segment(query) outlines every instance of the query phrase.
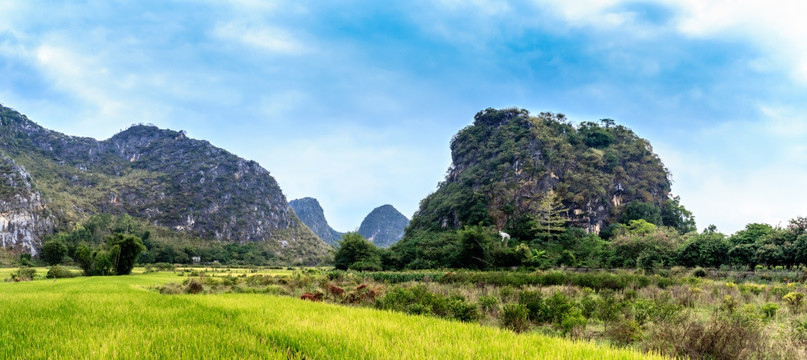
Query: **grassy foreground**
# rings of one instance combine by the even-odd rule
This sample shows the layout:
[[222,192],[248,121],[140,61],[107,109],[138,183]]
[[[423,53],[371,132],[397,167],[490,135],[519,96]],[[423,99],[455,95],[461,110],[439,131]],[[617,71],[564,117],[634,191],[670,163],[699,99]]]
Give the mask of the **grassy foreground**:
[[645,353],[607,348],[590,342],[576,342],[533,334],[521,335],[495,328],[377,310],[307,302],[294,298],[252,294],[162,295],[146,288],[178,279],[173,273],[152,273],[119,277],[101,277],[48,280],[19,283],[0,283],[0,359],[222,359],[239,358],[284,359],[291,358],[324,359],[622,359],[662,359]]

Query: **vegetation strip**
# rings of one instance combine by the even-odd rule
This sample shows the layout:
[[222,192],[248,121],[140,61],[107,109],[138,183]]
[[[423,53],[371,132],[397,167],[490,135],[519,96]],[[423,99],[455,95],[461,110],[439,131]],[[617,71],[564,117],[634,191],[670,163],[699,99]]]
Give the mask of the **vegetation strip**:
[[237,294],[164,296],[142,288],[168,283],[178,277],[172,273],[152,273],[122,277],[95,277],[12,283],[0,283],[0,317],[4,320],[0,327],[0,357],[8,359],[139,358],[255,358],[286,359],[290,355],[300,358],[359,359],[527,358],[546,359],[564,358],[647,359],[647,354],[630,350],[618,350],[585,341],[571,341],[534,334],[520,335],[500,329],[370,309],[360,309],[304,302],[297,299],[251,294]]

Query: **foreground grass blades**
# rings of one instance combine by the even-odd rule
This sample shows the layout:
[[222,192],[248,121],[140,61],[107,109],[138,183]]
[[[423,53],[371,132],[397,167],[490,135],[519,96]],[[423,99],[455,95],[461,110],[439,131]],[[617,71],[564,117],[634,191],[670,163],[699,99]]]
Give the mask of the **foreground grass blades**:
[[35,281],[24,283],[0,283],[0,359],[146,359],[153,358],[212,359],[245,358],[276,359],[300,358],[315,359],[442,359],[453,358],[500,359],[662,359],[645,353],[610,348],[588,342],[576,342],[534,334],[520,335],[501,329],[384,311],[305,302],[292,298],[247,294],[192,295],[166,296],[144,289],[149,286],[177,280],[170,272],[119,277],[101,277]]

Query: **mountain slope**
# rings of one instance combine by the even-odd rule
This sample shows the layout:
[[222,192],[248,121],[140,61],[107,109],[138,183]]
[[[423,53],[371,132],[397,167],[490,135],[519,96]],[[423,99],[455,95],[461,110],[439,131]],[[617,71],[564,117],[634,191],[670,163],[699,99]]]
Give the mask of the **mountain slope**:
[[492,225],[526,241],[533,238],[533,218],[546,199],[551,197],[560,200],[560,213],[570,224],[596,233],[618,220],[626,204],[637,200],[659,207],[669,200],[670,185],[669,174],[647,140],[638,137],[629,129],[605,118],[601,124],[586,122],[574,127],[562,114],[542,113],[535,117],[520,109],[488,109],[475,115],[473,124],[461,130],[451,141],[452,164],[445,179],[435,192],[423,199],[407,231],[440,231],[458,229],[467,225]]
[[[51,213],[57,228],[66,228],[94,213],[128,214],[156,225],[194,234],[206,239],[237,242],[264,242],[275,255],[286,260],[304,261],[322,256],[328,252],[329,247],[300,222],[288,205],[280,188],[272,176],[256,162],[244,160],[207,142],[188,138],[184,132],[159,129],[153,126],[136,125],[103,141],[66,135],[43,128],[14,110],[0,106],[0,151],[30,173],[32,191],[42,195],[47,213]],[[31,230],[27,236],[33,239],[33,247],[37,247],[45,231]]]
[[324,215],[324,212],[318,201],[314,198],[306,197],[307,198],[296,199],[289,202],[289,205],[301,221],[307,226],[324,241],[330,245],[334,245],[340,241],[342,234],[330,227]]
[[374,209],[365,217],[360,226],[358,232],[367,239],[380,247],[388,247],[394,244],[401,239],[409,222],[407,218],[391,205],[384,205]]

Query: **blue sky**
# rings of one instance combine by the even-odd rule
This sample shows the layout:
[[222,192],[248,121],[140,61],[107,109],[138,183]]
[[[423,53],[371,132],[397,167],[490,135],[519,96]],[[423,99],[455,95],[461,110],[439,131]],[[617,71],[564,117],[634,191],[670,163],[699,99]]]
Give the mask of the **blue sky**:
[[320,201],[332,226],[341,231],[354,230],[373,208],[389,202],[410,218],[420,201],[442,180],[450,162],[448,144],[452,135],[471,122],[474,113],[488,107],[522,107],[534,112],[562,112],[575,122],[612,118],[650,140],[673,176],[673,191],[695,215],[700,229],[711,224],[730,234],[752,221],[783,225],[795,216],[807,216],[807,74],[807,28],[800,17],[807,9],[795,2],[774,5],[761,1],[702,1],[536,0],[512,1],[460,0],[383,2],[379,1],[63,1],[0,1],[0,103],[15,108],[46,127],[69,134],[105,139],[136,122],[179,130],[262,164],[275,176],[289,199],[310,196]]

